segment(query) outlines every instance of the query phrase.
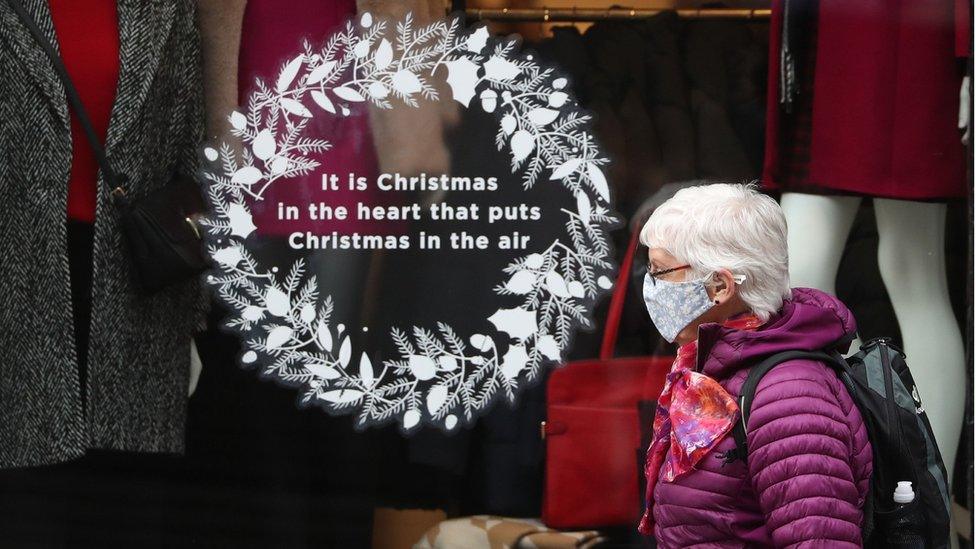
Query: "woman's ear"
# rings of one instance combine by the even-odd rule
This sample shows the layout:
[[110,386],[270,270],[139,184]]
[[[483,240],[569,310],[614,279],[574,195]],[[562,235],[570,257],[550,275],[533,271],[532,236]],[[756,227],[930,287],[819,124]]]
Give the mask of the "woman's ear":
[[712,301],[717,304],[726,302],[736,294],[736,285],[732,273],[727,269],[720,269],[714,273],[714,283]]

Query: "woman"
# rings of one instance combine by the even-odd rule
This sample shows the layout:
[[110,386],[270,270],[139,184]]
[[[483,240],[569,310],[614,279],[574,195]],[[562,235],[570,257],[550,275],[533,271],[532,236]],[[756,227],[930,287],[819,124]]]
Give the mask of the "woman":
[[656,209],[641,231],[640,242],[648,247],[648,268],[643,295],[651,318],[663,337],[681,346],[659,402],[646,468],[650,505],[639,526],[642,533],[655,536],[660,547],[785,547],[806,544],[834,547],[861,547],[862,509],[872,469],[871,450],[863,420],[846,390],[829,367],[812,360],[790,360],[774,368],[759,384],[747,426],[749,455],[747,463],[726,458],[736,445],[730,432],[739,415],[735,400],[750,369],[767,356],[784,350],[834,348],[846,353],[857,328],[851,311],[834,297],[814,289],[789,287],[786,220],[777,202],[750,186],[718,184],[686,188]]
[[[0,356],[0,468],[32,466],[68,461],[93,448],[134,451],[177,453],[183,450],[192,331],[202,322],[203,295],[195,279],[146,297],[136,289],[118,213],[109,199],[110,189],[68,103],[54,67],[7,0],[0,1],[0,189]],[[101,0],[19,0],[46,38],[55,45],[105,147],[112,166],[129,177],[129,195],[136,199],[173,181],[174,173],[194,174],[203,133],[203,108],[194,0],[152,2]]]

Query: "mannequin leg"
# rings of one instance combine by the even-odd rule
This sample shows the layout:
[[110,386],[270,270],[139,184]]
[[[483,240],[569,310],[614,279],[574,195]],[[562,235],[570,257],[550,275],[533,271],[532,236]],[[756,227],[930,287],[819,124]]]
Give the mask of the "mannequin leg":
[[944,246],[946,205],[940,204],[882,199],[874,199],[879,235],[879,266],[902,333],[904,349],[946,466],[951,477],[962,426],[965,402],[965,359],[962,336],[951,308],[946,277]]
[[788,225],[789,272],[791,285],[795,287],[811,287],[836,295],[836,276],[847,239],[860,203],[861,197],[830,196],[796,193],[783,193],[781,203]]
[[[836,296],[837,274],[847,239],[860,205],[861,197],[816,195],[799,193],[783,193],[781,203],[788,225],[788,241],[790,282],[792,287],[812,287]],[[856,351],[861,345],[860,338],[856,338],[849,349]]]

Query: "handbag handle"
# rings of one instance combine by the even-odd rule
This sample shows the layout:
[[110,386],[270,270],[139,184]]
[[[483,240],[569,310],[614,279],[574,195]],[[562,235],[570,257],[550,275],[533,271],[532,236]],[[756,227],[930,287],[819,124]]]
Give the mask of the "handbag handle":
[[617,341],[619,327],[631,275],[633,263],[636,253],[640,230],[634,231],[631,235],[626,253],[618,274],[610,304],[600,352],[600,360],[612,359]]
[[100,142],[74,85],[61,58],[56,51],[53,45],[43,33],[32,16],[28,14],[19,0],[6,0],[12,9],[44,52],[52,64],[64,88],[67,100],[75,113],[85,136],[105,177],[113,188],[111,195],[115,198],[119,193],[125,195],[124,182],[109,164],[104,148]]

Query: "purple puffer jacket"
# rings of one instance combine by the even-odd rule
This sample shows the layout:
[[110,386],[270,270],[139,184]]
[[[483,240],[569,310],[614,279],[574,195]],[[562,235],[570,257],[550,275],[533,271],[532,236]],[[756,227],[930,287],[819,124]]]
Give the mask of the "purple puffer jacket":
[[[692,471],[672,482],[659,481],[654,488],[655,537],[660,548],[765,547],[861,547],[862,508],[872,470],[871,448],[861,416],[834,372],[818,361],[794,360],[782,363],[767,374],[759,384],[747,426],[748,466],[740,461],[725,464],[719,455],[735,447],[731,432]],[[750,368],[767,356],[785,350],[817,350],[828,346],[857,330],[853,315],[839,300],[817,289],[796,288],[781,310],[758,331],[738,331],[710,322],[699,327],[698,369],[721,383],[729,393],[737,398]]]

